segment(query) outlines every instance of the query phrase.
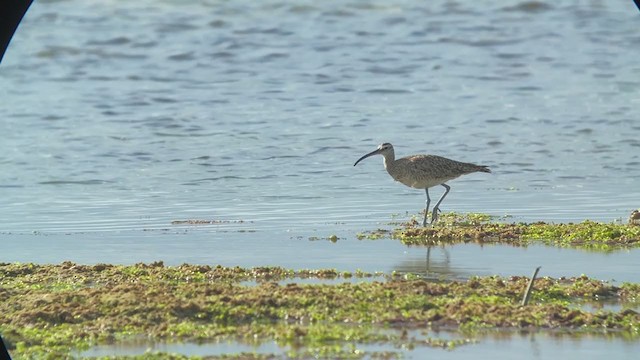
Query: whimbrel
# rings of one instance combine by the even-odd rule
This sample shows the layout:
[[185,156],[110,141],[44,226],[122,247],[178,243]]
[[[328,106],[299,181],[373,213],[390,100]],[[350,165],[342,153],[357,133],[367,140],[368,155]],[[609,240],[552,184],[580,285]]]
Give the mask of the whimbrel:
[[439,206],[450,190],[450,186],[444,183],[460,176],[476,172],[483,172],[490,173],[491,171],[487,166],[477,165],[469,163],[460,162],[446,158],[434,155],[414,155],[402,158],[396,160],[393,146],[389,143],[382,143],[376,150],[365,155],[356,161],[355,166],[364,159],[371,156],[381,154],[384,158],[384,166],[393,179],[407,186],[419,189],[425,189],[427,198],[423,222],[423,226],[426,226],[430,200],[428,189],[437,185],[442,185],[445,189],[445,191],[432,210],[432,224],[436,222],[438,218]]

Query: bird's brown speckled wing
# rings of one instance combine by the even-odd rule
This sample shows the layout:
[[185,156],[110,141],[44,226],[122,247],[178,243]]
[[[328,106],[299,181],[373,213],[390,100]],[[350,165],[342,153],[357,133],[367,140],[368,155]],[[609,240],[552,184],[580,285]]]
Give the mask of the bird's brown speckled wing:
[[395,162],[393,171],[394,173],[389,172],[396,180],[408,186],[419,188],[423,188],[435,186],[463,175],[479,171],[489,171],[484,167],[469,163],[461,162],[434,155],[415,155],[399,159]]

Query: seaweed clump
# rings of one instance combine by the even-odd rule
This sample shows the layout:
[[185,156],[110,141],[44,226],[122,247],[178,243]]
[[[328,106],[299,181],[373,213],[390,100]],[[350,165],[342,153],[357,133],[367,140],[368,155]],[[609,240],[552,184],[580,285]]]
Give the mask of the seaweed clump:
[[552,246],[579,248],[598,251],[609,251],[640,246],[640,227],[630,224],[604,223],[587,220],[579,223],[547,223],[543,222],[525,223],[513,223],[494,221],[491,216],[484,214],[463,214],[449,213],[442,215],[439,222],[431,226],[421,227],[415,218],[392,230],[383,230],[379,229],[368,233],[362,233],[357,236],[361,239],[375,239],[387,236],[399,240],[408,245],[430,245],[448,243],[468,243],[466,242],[505,244],[516,246],[525,246],[536,243],[540,243]]

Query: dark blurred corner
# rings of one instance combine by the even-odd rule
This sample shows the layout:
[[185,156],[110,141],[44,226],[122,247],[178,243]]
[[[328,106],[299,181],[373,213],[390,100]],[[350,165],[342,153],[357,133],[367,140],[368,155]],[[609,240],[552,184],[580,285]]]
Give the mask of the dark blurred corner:
[[[1,62],[11,39],[17,27],[33,0],[0,0],[0,62]],[[0,359],[10,359],[8,351],[1,337],[0,338]]]
[[0,359],[5,360],[11,360],[10,356],[2,338],[1,336],[0,339]]
[[17,27],[33,0],[0,0],[0,62],[1,62],[11,39]]

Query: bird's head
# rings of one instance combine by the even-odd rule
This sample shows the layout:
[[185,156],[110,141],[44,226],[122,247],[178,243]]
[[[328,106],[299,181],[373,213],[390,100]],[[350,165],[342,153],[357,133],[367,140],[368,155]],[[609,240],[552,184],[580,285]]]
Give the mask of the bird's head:
[[381,154],[379,155],[383,155],[386,159],[387,156],[391,155],[392,159],[393,157],[394,152],[393,145],[389,143],[383,143],[378,146],[377,149],[363,156],[359,159],[358,159],[354,165],[355,166],[361,161],[371,156]]

